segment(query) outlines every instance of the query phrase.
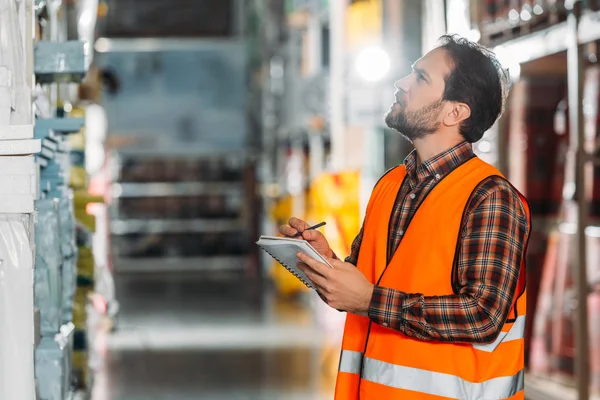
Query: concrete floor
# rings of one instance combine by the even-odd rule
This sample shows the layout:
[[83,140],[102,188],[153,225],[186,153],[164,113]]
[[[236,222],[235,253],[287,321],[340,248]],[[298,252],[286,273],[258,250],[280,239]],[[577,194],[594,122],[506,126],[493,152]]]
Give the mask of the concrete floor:
[[337,345],[327,346],[328,339],[337,334],[336,330],[319,323],[319,307],[310,301],[283,301],[273,294],[272,290],[238,277],[233,279],[208,279],[199,275],[157,275],[115,276],[118,299],[121,305],[116,331],[106,339],[106,352],[95,376],[92,400],[185,400],[190,399],[270,400],[303,399],[326,400],[332,398],[333,372],[337,366]]
[[[315,297],[307,296],[299,300],[284,300],[276,296],[273,289],[239,277],[218,279],[188,274],[159,274],[115,275],[117,294],[121,307],[115,332],[98,340],[101,356],[97,368],[91,400],[331,400],[338,360],[343,315],[330,310]],[[527,399],[551,399],[546,394],[538,395],[530,378]],[[577,397],[564,395],[561,400]]]

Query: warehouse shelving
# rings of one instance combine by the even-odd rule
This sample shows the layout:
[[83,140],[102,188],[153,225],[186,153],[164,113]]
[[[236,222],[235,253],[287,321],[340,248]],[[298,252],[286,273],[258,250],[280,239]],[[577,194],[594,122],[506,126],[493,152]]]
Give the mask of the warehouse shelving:
[[204,272],[220,274],[225,273],[238,274],[247,268],[248,264],[248,256],[213,256],[211,257],[190,257],[148,258],[129,258],[122,261],[126,261],[126,272],[135,273],[153,273],[166,271],[175,273],[196,272]]
[[113,235],[133,233],[171,233],[214,232],[225,232],[244,229],[244,222],[240,219],[195,219],[176,220],[178,219],[167,220],[151,219],[153,220],[141,219],[128,219],[126,220],[112,220],[111,225],[111,231]]
[[[572,198],[564,201],[570,201],[577,210],[576,223],[569,226],[576,239],[575,263],[577,267],[574,279],[577,299],[587,298],[588,292],[586,249],[586,229],[589,233],[586,201],[576,201],[585,198],[584,171],[588,163],[599,163],[593,156],[585,151],[584,145],[585,141],[583,123],[583,67],[584,63],[583,46],[600,40],[600,11],[585,9],[583,1],[572,1],[572,8],[566,10],[566,20],[552,24],[545,28],[531,32],[524,30],[522,35],[514,37],[510,32],[511,27],[507,25],[507,35],[494,40],[489,39],[483,43],[492,47],[505,67],[532,62],[559,54],[566,55],[567,64],[570,146],[570,151],[576,155],[575,172],[575,189]],[[575,387],[570,390],[557,390],[550,391],[543,389],[555,384],[537,377],[526,377],[527,397],[548,399],[553,398],[559,399],[574,398],[582,400],[590,398],[590,353],[588,327],[588,310],[586,301],[579,301],[575,311],[577,323],[575,327]],[[541,221],[546,227],[555,226],[556,222]]]
[[[159,156],[127,153],[118,155],[111,185],[110,226],[113,263],[117,272],[180,272],[184,271],[223,272],[244,272],[248,267],[250,251],[250,211],[247,201],[254,194],[249,192],[243,177],[247,163],[237,156],[215,155],[210,156],[171,154]],[[157,177],[154,173],[154,163],[182,166],[169,172],[162,171]],[[222,164],[232,163],[227,169],[218,166]],[[132,165],[138,168],[135,172]],[[189,165],[188,171],[183,170]]]
[[[241,273],[250,271],[254,250],[253,241],[256,227],[253,206],[257,196],[255,158],[248,146],[248,125],[246,119],[246,44],[238,39],[99,38],[95,45],[99,67],[109,71],[121,84],[118,89],[103,96],[103,105],[110,123],[107,139],[110,185],[108,189],[110,222],[110,241],[112,262],[117,273],[137,272],[143,269],[167,273],[175,271],[236,270]],[[148,69],[149,61],[154,68]]]
[[240,193],[242,189],[238,183],[226,182],[217,183],[207,182],[178,182],[168,183],[161,182],[157,183],[116,183],[112,185],[113,198],[121,198],[147,196],[157,197],[180,196],[194,196],[206,194],[232,193],[236,194]]
[[[510,54],[516,62],[526,62],[552,55],[561,52],[567,51],[573,38],[573,30],[569,25],[570,21],[564,21],[539,31],[530,33],[498,44],[494,46],[494,50],[501,54]],[[587,11],[582,14],[578,24],[577,36],[579,43],[589,43],[600,39],[600,11]]]

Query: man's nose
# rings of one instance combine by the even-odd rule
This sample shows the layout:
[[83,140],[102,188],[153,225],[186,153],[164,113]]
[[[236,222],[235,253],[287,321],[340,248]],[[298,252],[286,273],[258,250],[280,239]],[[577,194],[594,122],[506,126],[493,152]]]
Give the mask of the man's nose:
[[408,75],[403,78],[399,80],[397,80],[394,84],[395,88],[401,91],[406,92],[407,92],[410,84],[410,75]]

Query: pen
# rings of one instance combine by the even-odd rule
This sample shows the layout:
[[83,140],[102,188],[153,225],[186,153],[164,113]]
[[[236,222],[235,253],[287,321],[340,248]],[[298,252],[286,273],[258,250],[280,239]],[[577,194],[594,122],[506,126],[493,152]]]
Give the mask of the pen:
[[[311,230],[316,229],[320,227],[325,225],[326,223],[327,222],[322,222],[318,224],[317,224],[306,229],[307,230]],[[299,232],[293,237],[298,237],[302,235],[303,232]]]

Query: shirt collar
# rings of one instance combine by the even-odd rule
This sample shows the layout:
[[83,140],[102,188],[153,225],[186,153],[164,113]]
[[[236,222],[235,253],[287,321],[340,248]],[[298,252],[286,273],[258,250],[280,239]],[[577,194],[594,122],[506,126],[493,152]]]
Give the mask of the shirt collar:
[[465,141],[443,152],[417,166],[417,157],[416,150],[413,150],[406,158],[404,162],[408,176],[413,184],[418,183],[430,177],[434,177],[439,180],[452,171],[461,164],[474,156],[472,146],[469,142]]

